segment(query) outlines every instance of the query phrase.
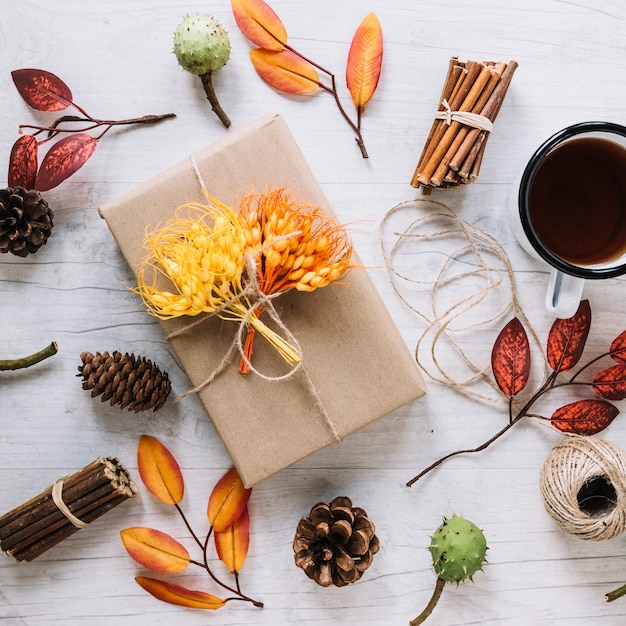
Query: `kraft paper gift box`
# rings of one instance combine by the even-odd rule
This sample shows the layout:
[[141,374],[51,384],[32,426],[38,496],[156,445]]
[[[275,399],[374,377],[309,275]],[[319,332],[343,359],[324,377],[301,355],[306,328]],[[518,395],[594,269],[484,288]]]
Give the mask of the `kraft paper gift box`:
[[[352,268],[340,282],[309,293],[291,291],[273,300],[282,324],[298,339],[302,353],[302,366],[290,379],[266,380],[252,373],[243,378],[238,372],[239,354],[212,382],[197,392],[201,401],[223,441],[245,485],[250,486],[424,395],[425,388],[421,373],[364,267]],[[293,197],[333,212],[282,117],[271,113],[231,133],[118,198],[100,207],[100,215],[105,219],[129,265],[135,272],[147,253],[144,244],[145,234],[166,222],[186,202],[208,203],[201,190],[204,183],[209,194],[234,209],[244,194],[285,186]],[[210,377],[233,344],[238,324],[208,315],[200,324],[194,316],[160,322],[194,389]],[[254,367],[268,377],[284,374],[285,364],[273,348],[257,332],[252,360]]]

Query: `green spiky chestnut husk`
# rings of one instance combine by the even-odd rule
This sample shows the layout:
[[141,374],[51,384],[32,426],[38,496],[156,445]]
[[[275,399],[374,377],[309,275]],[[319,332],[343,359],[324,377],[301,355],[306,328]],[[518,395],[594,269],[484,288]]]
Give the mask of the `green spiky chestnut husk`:
[[485,536],[477,526],[470,521],[453,513],[452,519],[445,519],[432,536],[429,550],[432,556],[434,569],[437,576],[448,582],[459,583],[472,578],[477,571],[481,570],[485,561],[487,546]]
[[174,53],[180,65],[186,70],[194,74],[199,75],[217,71],[223,67],[229,59],[231,47],[227,32],[215,18],[204,14],[186,15],[174,34]]
[[222,68],[230,57],[231,44],[227,33],[223,26],[214,18],[205,14],[186,15],[175,32],[173,51],[180,66],[187,71],[200,77],[206,94],[214,111],[226,127],[230,127],[230,121],[218,102],[212,83],[212,74]]
[[485,562],[487,547],[485,536],[479,528],[470,521],[453,513],[452,518],[444,520],[431,537],[431,543],[429,547],[433,562],[433,567],[437,577],[435,589],[431,598],[424,610],[414,619],[410,622],[410,626],[419,626],[430,616],[440,598],[446,583],[459,583],[467,580],[471,580],[475,573],[480,570]]

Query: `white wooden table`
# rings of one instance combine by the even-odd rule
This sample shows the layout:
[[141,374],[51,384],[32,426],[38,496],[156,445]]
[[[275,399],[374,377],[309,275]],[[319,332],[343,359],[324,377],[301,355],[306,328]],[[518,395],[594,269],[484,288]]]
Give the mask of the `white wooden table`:
[[[620,0],[498,2],[320,1],[311,4],[274,0],[271,4],[285,23],[293,46],[337,73],[345,104],[351,105],[342,80],[351,33],[370,9],[377,13],[384,29],[385,51],[382,79],[362,122],[370,159],[362,160],[346,124],[327,93],[301,99],[276,93],[258,78],[248,59],[249,44],[236,28],[228,1],[185,4],[165,1],[5,0],[0,21],[0,151],[6,167],[18,124],[51,119],[28,108],[15,91],[9,72],[29,66],[53,71],[70,86],[77,101],[94,115],[113,119],[173,111],[178,117],[153,127],[110,131],[84,169],[45,195],[55,212],[55,228],[46,247],[23,260],[8,254],[0,258],[0,358],[21,356],[58,341],[59,354],[28,370],[2,373],[0,384],[0,511],[7,511],[101,455],[118,456],[136,479],[136,445],[143,432],[159,438],[179,459],[186,482],[185,508],[194,527],[205,528],[206,497],[231,461],[197,400],[169,404],[157,413],[136,416],[91,399],[75,377],[81,351],[136,351],[164,365],[178,393],[189,387],[158,326],[127,287],[133,278],[97,208],[228,132],[211,113],[198,80],[179,69],[171,52],[173,32],[184,13],[209,10],[229,29],[233,48],[230,62],[214,81],[235,128],[268,112],[282,113],[340,219],[357,222],[353,242],[412,351],[425,325],[395,294],[385,269],[376,227],[397,202],[421,196],[408,184],[432,120],[449,58],[520,62],[487,149],[479,180],[471,186],[432,195],[498,238],[512,261],[521,305],[543,339],[551,323],[541,305],[548,272],[521,250],[508,229],[507,202],[515,178],[536,145],[569,123],[592,119],[623,122],[626,93],[626,5]],[[447,589],[429,624],[543,624],[618,625],[626,622],[626,599],[605,603],[604,594],[626,581],[626,538],[590,544],[561,533],[544,510],[538,486],[540,467],[560,435],[526,420],[486,451],[452,460],[409,489],[404,482],[445,452],[482,443],[506,422],[504,406],[475,399],[428,380],[428,396],[261,483],[253,492],[251,550],[241,575],[244,591],[266,603],[262,610],[237,602],[211,615],[171,606],[149,597],[132,579],[143,571],[124,551],[118,532],[128,526],[155,526],[185,541],[188,534],[173,512],[156,503],[140,484],[140,494],[28,565],[0,555],[0,619],[5,626],[267,624],[405,624],[424,607],[435,585],[427,545],[442,517],[460,513],[482,527],[489,542],[488,564],[472,583]],[[342,589],[318,587],[294,566],[291,545],[297,521],[315,502],[347,494],[375,520],[382,548],[360,583]],[[595,319],[587,347],[590,355],[598,353],[626,326],[624,279],[613,279],[587,288]],[[464,339],[486,359],[503,320]],[[602,436],[626,447],[626,429],[620,416]],[[180,580],[210,590],[202,573]],[[455,354],[443,351],[454,367]],[[425,289],[419,306],[429,304]]]

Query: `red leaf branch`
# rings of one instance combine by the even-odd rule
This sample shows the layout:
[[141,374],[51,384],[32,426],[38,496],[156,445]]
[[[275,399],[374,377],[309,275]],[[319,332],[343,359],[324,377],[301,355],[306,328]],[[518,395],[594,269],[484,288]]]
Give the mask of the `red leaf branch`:
[[[134,124],[151,124],[175,116],[174,114],[152,115],[122,120],[100,120],[91,116],[74,102],[71,90],[60,78],[48,71],[30,68],[13,71],[11,75],[17,90],[27,104],[37,110],[47,112],[58,112],[73,106],[81,115],[63,115],[47,126],[22,124],[18,127],[21,134],[24,130],[33,131],[18,138],[11,150],[8,172],[8,184],[12,187],[18,186],[39,191],[46,191],[58,185],[81,168],[94,152],[98,141],[114,126]],[[40,144],[58,139],[56,143],[50,148],[42,161],[38,172],[38,154]],[[87,131],[101,129],[97,136],[89,135]],[[37,139],[37,135],[46,133],[43,139]],[[61,134],[71,134],[60,139]],[[82,127],[76,127],[76,123],[82,123]]]
[[[591,311],[589,301],[584,299],[573,317],[566,320],[556,319],[548,334],[546,351],[548,363],[552,369],[541,385],[514,415],[513,410],[513,397],[520,393],[528,383],[530,368],[530,349],[526,332],[517,317],[510,321],[497,336],[492,352],[492,370],[496,383],[502,392],[509,397],[509,422],[486,442],[474,448],[455,451],[447,454],[430,465],[406,484],[410,486],[447,460],[457,455],[482,451],[506,433],[524,417],[532,417],[548,421],[557,431],[582,435],[592,435],[602,431],[618,416],[619,409],[606,400],[621,400],[626,398],[626,331],[622,332],[612,343],[609,351],[591,360],[581,367],[566,381],[558,383],[559,375],[570,370],[578,364],[582,356],[591,325]],[[584,399],[570,403],[555,410],[550,418],[531,413],[531,409],[539,399],[552,390],[575,385],[590,387],[603,399]],[[592,364],[606,357],[610,357],[619,364],[600,371],[591,382],[579,382],[578,378]]]

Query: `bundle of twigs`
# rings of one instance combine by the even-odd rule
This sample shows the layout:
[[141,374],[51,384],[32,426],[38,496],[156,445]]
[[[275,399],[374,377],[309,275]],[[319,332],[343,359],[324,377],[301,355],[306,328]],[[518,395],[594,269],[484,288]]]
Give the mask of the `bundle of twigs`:
[[438,110],[411,182],[414,187],[424,187],[425,194],[436,188],[445,188],[473,182],[477,179],[489,133],[500,109],[513,75],[518,65],[516,61],[496,62],[459,61],[457,57],[452,56],[442,91]]
[[0,549],[18,561],[30,561],[35,558],[130,497],[137,493],[137,488],[117,459],[100,457],[93,462],[73,475],[60,479],[53,485],[37,496],[0,517]]

